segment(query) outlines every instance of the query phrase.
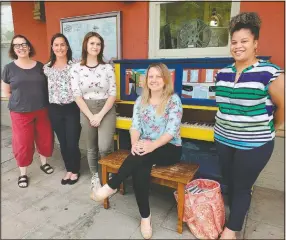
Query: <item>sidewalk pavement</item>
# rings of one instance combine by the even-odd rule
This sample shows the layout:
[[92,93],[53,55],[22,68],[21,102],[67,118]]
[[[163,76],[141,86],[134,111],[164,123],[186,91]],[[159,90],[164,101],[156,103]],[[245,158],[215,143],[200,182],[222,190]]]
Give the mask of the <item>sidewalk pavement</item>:
[[[40,170],[40,162],[37,152],[34,156],[34,161],[28,169],[29,187],[22,189],[17,186],[17,181],[19,173],[12,151],[11,142],[11,127],[1,126],[1,231],[1,239],[142,239],[140,232],[140,218],[130,179],[127,180],[125,195],[115,194],[110,201],[111,208],[107,210],[101,205],[89,199],[90,176],[85,151],[82,151],[81,168],[81,176],[79,182],[74,185],[61,185],[60,180],[64,176],[65,170],[58,147],[56,147],[53,155],[49,162],[54,168],[54,174],[48,175]],[[246,225],[240,235],[246,239],[284,239],[284,192],[259,187],[255,187],[250,210],[245,222]],[[176,232],[177,221],[177,211],[172,189],[151,183],[150,204],[152,215],[153,239],[195,239],[185,224],[181,235]]]

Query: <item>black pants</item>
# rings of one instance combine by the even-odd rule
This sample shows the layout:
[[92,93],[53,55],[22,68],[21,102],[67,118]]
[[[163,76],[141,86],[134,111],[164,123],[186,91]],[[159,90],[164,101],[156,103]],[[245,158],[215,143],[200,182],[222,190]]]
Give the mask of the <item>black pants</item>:
[[56,134],[60,144],[60,148],[61,152],[65,165],[67,171],[74,173],[79,173],[80,168],[80,164],[81,154],[79,148],[79,141],[81,132],[80,117],[80,111],[76,103],[72,102],[73,103],[61,105],[55,104],[49,104],[49,115],[53,129]]
[[228,186],[228,194],[230,211],[230,215],[226,227],[234,231],[241,231],[245,217],[250,205],[251,197],[251,189],[253,185],[258,177],[260,173],[266,165],[270,158],[273,151],[274,145],[274,140],[259,147],[249,150],[244,150],[233,148],[223,144],[216,142],[216,146],[222,168],[223,182],[225,184]]
[[164,166],[171,165],[176,163],[180,161],[182,150],[182,146],[176,146],[169,143],[159,148],[155,149],[154,151],[143,156],[135,155],[130,154],[123,163],[120,168],[117,174],[114,174],[112,178],[108,181],[108,185],[113,189],[118,188],[122,182],[124,180],[130,175],[132,175],[133,185],[137,203],[139,208],[140,213],[142,218],[146,218],[150,216],[149,199],[150,175],[153,164]]

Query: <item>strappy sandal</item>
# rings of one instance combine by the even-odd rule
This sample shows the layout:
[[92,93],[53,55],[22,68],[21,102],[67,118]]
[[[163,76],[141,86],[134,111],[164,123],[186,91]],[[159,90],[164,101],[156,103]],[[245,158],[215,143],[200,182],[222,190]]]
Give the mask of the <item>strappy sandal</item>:
[[[18,179],[18,185],[20,188],[24,188],[28,187],[28,179],[27,175],[21,175],[23,176],[19,176]],[[26,184],[24,185],[19,185],[23,183],[24,183]]]
[[[41,166],[40,167],[41,170],[47,174],[50,174],[54,172],[54,169],[47,163]],[[51,173],[49,170],[51,170],[52,169]]]

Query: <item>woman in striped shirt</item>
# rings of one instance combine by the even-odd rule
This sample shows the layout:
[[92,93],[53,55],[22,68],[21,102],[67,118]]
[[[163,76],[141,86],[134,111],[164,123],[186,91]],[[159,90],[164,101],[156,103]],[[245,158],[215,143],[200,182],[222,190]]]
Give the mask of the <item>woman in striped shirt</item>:
[[251,189],[259,175],[269,160],[273,151],[274,143],[275,131],[284,121],[284,75],[279,67],[266,61],[256,59],[256,52],[258,45],[259,31],[261,22],[259,16],[255,13],[241,13],[231,19],[230,26],[231,44],[230,50],[235,62],[235,63],[219,71],[216,77],[216,99],[219,109],[216,116],[215,133],[215,140],[219,157],[221,163],[224,183],[228,186],[228,191],[230,211],[230,216],[220,239],[236,239],[236,231],[241,231],[245,216],[250,206],[251,194]]

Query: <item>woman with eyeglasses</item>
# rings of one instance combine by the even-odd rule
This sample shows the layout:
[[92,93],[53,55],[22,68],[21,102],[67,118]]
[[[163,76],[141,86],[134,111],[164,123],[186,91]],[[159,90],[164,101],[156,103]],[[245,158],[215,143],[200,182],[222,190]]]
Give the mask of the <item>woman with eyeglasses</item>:
[[15,35],[12,40],[9,51],[9,55],[14,61],[6,65],[3,70],[2,77],[4,94],[9,98],[8,107],[10,111],[12,126],[12,144],[14,155],[20,170],[20,175],[18,179],[18,186],[22,188],[28,187],[28,183],[27,168],[32,162],[35,148],[35,144],[40,157],[41,163],[40,169],[47,174],[51,174],[54,170],[47,162],[47,157],[51,157],[53,150],[53,135],[47,109],[48,101],[48,96],[47,81],[43,71],[43,64],[30,58],[35,55],[35,51],[32,45],[26,37],[21,35]]
[[49,105],[49,114],[53,129],[60,143],[60,148],[67,172],[61,182],[62,185],[70,184],[75,184],[79,178],[80,162],[81,154],[79,148],[79,140],[81,131],[80,118],[80,111],[76,103],[75,103],[71,87],[71,78],[70,69],[72,65],[72,51],[66,37],[62,33],[58,33],[53,36],[51,40],[50,59],[48,63],[44,65],[44,72],[48,79]]

